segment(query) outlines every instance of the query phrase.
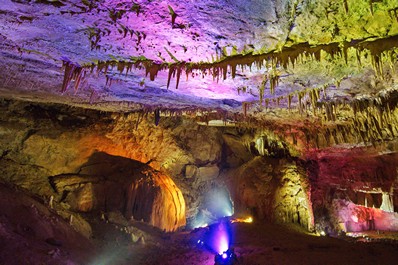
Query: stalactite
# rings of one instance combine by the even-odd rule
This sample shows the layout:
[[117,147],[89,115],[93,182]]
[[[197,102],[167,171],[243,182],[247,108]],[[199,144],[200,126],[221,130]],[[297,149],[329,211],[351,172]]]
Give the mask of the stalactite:
[[315,142],[315,146],[318,150],[320,147],[319,137],[318,133],[315,133],[315,139],[314,144]]
[[172,27],[174,27],[175,21],[177,17],[178,16],[170,5],[168,5],[169,12],[171,16],[171,19]]
[[268,80],[268,78],[266,74],[265,75],[264,73],[262,82],[259,88],[259,94],[260,100],[260,104],[262,104],[262,102],[264,95],[265,87]]
[[383,2],[383,0],[368,0],[370,8],[371,14],[373,15],[374,14],[373,3],[379,2]]
[[395,18],[398,23],[398,8],[396,8],[391,10],[390,11],[390,16],[394,15]]
[[175,75],[175,66],[171,66],[169,69],[167,83],[167,88],[169,88],[171,79],[172,76]]
[[325,132],[325,137],[324,135],[326,142],[327,146],[330,146],[330,140],[331,136],[330,135],[330,131],[328,127]]
[[340,125],[337,126],[339,127],[337,127],[340,132],[342,136],[343,140],[344,143],[348,143],[348,140],[346,132],[346,128]]
[[75,79],[74,90],[77,91],[81,82],[84,78],[86,74],[86,71],[85,70],[80,68],[80,69],[76,71]]
[[149,72],[150,80],[153,81],[154,81],[156,76],[157,76],[158,73],[161,68],[160,65],[151,63],[150,65],[146,67],[146,74],[147,76]]
[[277,86],[279,82],[279,76],[278,74],[274,74],[270,76],[270,93],[273,94],[275,93],[275,89]]
[[182,74],[182,70],[181,67],[177,67],[177,71],[176,76],[177,74],[176,81],[176,88],[177,90],[179,85],[181,74]]
[[335,144],[339,144],[339,140],[337,136],[337,132],[336,129],[332,129],[331,133],[333,137]]
[[298,104],[299,112],[301,115],[302,111],[302,104],[303,92],[299,92],[298,95]]
[[349,11],[348,4],[348,0],[343,0],[344,8],[347,15]]
[[160,119],[160,110],[158,109],[157,108],[154,112],[154,117],[155,115],[154,121],[156,126],[158,126]]
[[68,88],[71,81],[75,79],[75,84],[74,89],[77,90],[82,79],[84,78],[86,70],[79,65],[66,60],[63,61],[63,66],[65,69],[64,73],[64,77],[61,91],[62,93],[66,92],[67,88]]
[[369,6],[372,16],[374,12],[373,9],[373,0],[368,0],[369,4]]
[[136,122],[135,129],[138,130],[138,127],[143,118],[143,116],[142,112],[139,112]]
[[326,116],[328,121],[331,121],[332,120],[331,109],[331,108],[329,103],[325,103],[324,106],[325,106]]
[[118,69],[119,73],[123,73],[124,70],[126,66],[126,63],[124,62],[118,62],[117,65],[117,71]]
[[242,105],[243,109],[244,117],[247,117],[247,102],[243,102]]
[[313,89],[309,91],[310,101],[314,114],[316,113],[317,104],[319,97],[319,89]]

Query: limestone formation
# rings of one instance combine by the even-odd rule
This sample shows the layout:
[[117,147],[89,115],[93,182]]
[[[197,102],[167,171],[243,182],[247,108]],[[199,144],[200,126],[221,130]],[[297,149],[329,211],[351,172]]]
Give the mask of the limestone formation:
[[[13,201],[0,193],[0,201],[8,215],[0,211],[0,238],[19,238],[37,240],[50,260],[45,258],[36,263],[54,264],[68,263],[67,249],[70,239],[76,240],[109,241],[111,252],[131,243],[141,251],[158,243],[174,249],[170,234],[185,235],[187,230],[205,227],[221,220],[236,219],[299,225],[310,232],[333,236],[368,230],[398,230],[398,61],[398,2],[393,0],[323,0],[230,0],[208,1],[148,0],[126,1],[96,0],[2,0],[0,9],[0,187]],[[270,252],[286,254],[292,250],[276,247]],[[97,260],[88,262],[83,257],[80,263],[97,264]],[[12,211],[12,204],[21,213],[20,217]],[[35,263],[18,259],[15,264]],[[14,222],[17,218],[25,219],[19,225]],[[276,262],[285,263],[281,254]]]

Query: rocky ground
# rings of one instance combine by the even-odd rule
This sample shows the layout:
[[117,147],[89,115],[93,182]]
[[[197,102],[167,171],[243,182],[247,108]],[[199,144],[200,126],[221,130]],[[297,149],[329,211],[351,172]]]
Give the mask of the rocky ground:
[[39,264],[88,264],[91,257],[95,256],[95,249],[92,242],[74,230],[70,224],[62,218],[52,209],[43,203],[42,198],[28,196],[20,189],[3,184],[0,185],[0,264],[4,265],[13,264],[30,264],[34,265]]
[[[78,233],[62,218],[45,202],[38,197],[27,196],[22,190],[1,183],[0,190],[0,265],[23,264],[121,264],[164,264],[209,265],[214,264],[214,253],[207,248],[198,244],[198,240],[204,240],[209,228],[203,228],[192,231],[180,231],[172,233],[166,233],[140,222],[129,222],[120,214],[116,213],[84,215],[89,222],[92,228],[92,236],[89,240]],[[238,265],[285,264],[395,264],[398,257],[397,233],[379,232],[355,234],[356,238],[340,238],[322,237],[307,233],[297,226],[281,226],[255,222],[250,224],[246,223],[236,223],[232,224],[233,237],[232,244],[238,257]]]

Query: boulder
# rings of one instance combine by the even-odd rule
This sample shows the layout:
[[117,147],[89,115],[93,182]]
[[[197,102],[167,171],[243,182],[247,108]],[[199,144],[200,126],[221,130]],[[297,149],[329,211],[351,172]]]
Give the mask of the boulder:
[[189,179],[190,179],[197,176],[198,172],[198,167],[194,165],[186,165],[185,170],[185,177]]
[[107,217],[106,217],[109,222],[116,225],[124,226],[128,226],[129,224],[128,220],[125,217],[120,211],[111,211],[106,214]]
[[72,210],[74,211],[81,212],[89,212],[95,207],[96,203],[96,196],[94,192],[93,185],[92,183],[86,183],[88,184],[84,184],[79,188],[69,193],[65,201],[70,205]]
[[214,179],[216,179],[219,175],[219,170],[218,166],[214,165],[209,166],[203,167],[198,168],[199,173],[198,176],[200,179],[200,181],[208,181]]

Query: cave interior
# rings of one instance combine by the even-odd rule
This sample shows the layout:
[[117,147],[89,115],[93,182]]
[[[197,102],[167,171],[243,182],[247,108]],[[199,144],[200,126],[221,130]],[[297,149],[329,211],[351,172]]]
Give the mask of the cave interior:
[[[167,264],[218,265],[225,264],[258,265],[273,264],[396,264],[398,241],[398,2],[394,0],[222,0],[218,1],[134,0],[0,0],[0,264]],[[228,263],[216,259],[229,249],[237,255]]]

